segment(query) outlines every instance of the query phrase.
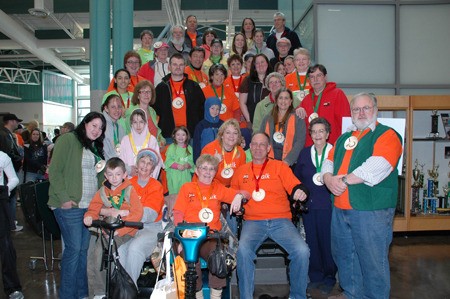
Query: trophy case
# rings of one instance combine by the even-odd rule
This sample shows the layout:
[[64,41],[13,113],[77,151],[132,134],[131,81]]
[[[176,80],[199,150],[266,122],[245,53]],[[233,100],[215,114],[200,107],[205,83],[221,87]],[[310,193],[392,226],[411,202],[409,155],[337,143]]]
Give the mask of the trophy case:
[[410,96],[410,117],[412,125],[410,144],[409,175],[409,191],[407,223],[407,231],[440,230],[450,230],[450,205],[449,200],[450,160],[450,141],[448,137],[448,117],[450,109],[450,96]]

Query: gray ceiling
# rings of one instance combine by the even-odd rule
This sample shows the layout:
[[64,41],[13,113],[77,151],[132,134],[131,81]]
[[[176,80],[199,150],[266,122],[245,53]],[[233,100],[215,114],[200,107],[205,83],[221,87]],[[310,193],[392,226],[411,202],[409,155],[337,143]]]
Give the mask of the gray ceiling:
[[[61,72],[79,81],[82,80],[81,75],[89,73],[89,39],[84,37],[88,35],[90,22],[89,13],[89,0],[0,0],[0,67],[15,67],[40,70],[49,69]],[[276,10],[277,1],[267,0],[217,0],[213,1],[201,0],[124,0],[134,4],[134,18],[135,38],[139,36],[139,32],[144,28],[149,28],[157,33],[170,22],[170,13],[174,13],[173,8],[178,7],[182,19],[191,14],[196,15],[200,27],[218,26],[220,28],[231,25],[227,33],[232,35],[236,27],[240,26],[243,18],[250,17],[254,19],[258,27],[271,26],[273,14]],[[28,11],[32,7],[45,9],[49,16],[39,17],[30,15]],[[135,48],[139,43],[139,39],[135,39]]]

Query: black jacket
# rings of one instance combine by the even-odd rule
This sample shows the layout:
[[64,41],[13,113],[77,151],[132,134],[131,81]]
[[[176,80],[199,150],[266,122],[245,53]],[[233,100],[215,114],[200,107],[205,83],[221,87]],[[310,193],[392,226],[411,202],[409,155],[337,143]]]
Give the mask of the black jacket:
[[[167,138],[171,138],[172,132],[175,127],[175,123],[172,111],[172,91],[170,85],[170,81],[171,74],[169,74],[162,78],[162,82],[156,87],[156,99],[153,107],[159,117],[158,125],[162,132],[163,137]],[[186,116],[187,126],[190,136],[194,136],[195,126],[203,119],[204,113],[204,107],[205,97],[199,85],[195,81],[188,79],[186,74],[184,74],[185,78],[183,85],[183,89],[186,101]]]
[[[294,50],[300,47],[302,47],[300,40],[296,32],[291,30],[287,27],[285,27],[285,31],[283,33],[281,37],[284,37],[290,40],[291,44],[291,47],[289,51],[289,55],[293,55]],[[279,57],[279,53],[276,47],[277,38],[276,37],[276,31],[274,30],[269,36],[266,41],[267,47],[268,47],[274,51],[275,57]]]

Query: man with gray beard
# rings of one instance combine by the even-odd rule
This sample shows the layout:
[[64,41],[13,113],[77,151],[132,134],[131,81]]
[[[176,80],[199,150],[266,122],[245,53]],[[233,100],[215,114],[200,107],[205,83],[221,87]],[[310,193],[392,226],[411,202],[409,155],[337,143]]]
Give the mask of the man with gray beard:
[[188,64],[189,60],[189,54],[191,49],[185,44],[184,29],[185,28],[181,25],[176,25],[172,27],[171,31],[172,37],[168,44],[169,46],[169,57],[171,57],[174,53],[178,53],[182,54],[185,60],[186,64]]
[[361,93],[354,96],[350,104],[351,115],[353,124],[349,131],[340,136],[324,162],[321,171],[322,181],[332,193],[333,207],[331,225],[331,248],[333,258],[338,268],[339,280],[343,293],[327,298],[332,299],[376,298],[388,299],[390,294],[390,273],[388,256],[389,248],[392,239],[394,211],[397,203],[398,185],[397,165],[402,152],[402,143],[400,135],[393,129],[377,122],[377,100],[373,94]]

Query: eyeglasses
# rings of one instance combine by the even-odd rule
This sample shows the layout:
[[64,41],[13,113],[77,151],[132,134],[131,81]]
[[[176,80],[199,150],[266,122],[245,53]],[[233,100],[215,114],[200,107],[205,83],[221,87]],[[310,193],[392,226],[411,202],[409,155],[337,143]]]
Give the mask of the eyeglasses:
[[269,81],[269,85],[272,84],[281,84],[281,81],[280,80],[276,80],[274,81]]
[[326,133],[326,130],[322,129],[318,130],[310,130],[310,134],[313,135],[318,134],[322,134]]
[[255,148],[262,147],[268,147],[268,143],[260,143],[252,142],[251,141],[250,146]]
[[140,64],[140,62],[138,61],[127,61],[127,64],[131,64],[129,65],[134,64]]
[[199,170],[206,172],[214,172],[215,170],[215,168],[211,167],[203,166],[198,168],[201,169]]
[[365,107],[357,108],[356,107],[351,109],[352,113],[357,114],[361,112],[367,113],[368,112],[374,108],[373,106],[363,106]]
[[141,91],[138,93],[142,94],[149,95],[151,94],[151,90],[147,90],[145,91]]

